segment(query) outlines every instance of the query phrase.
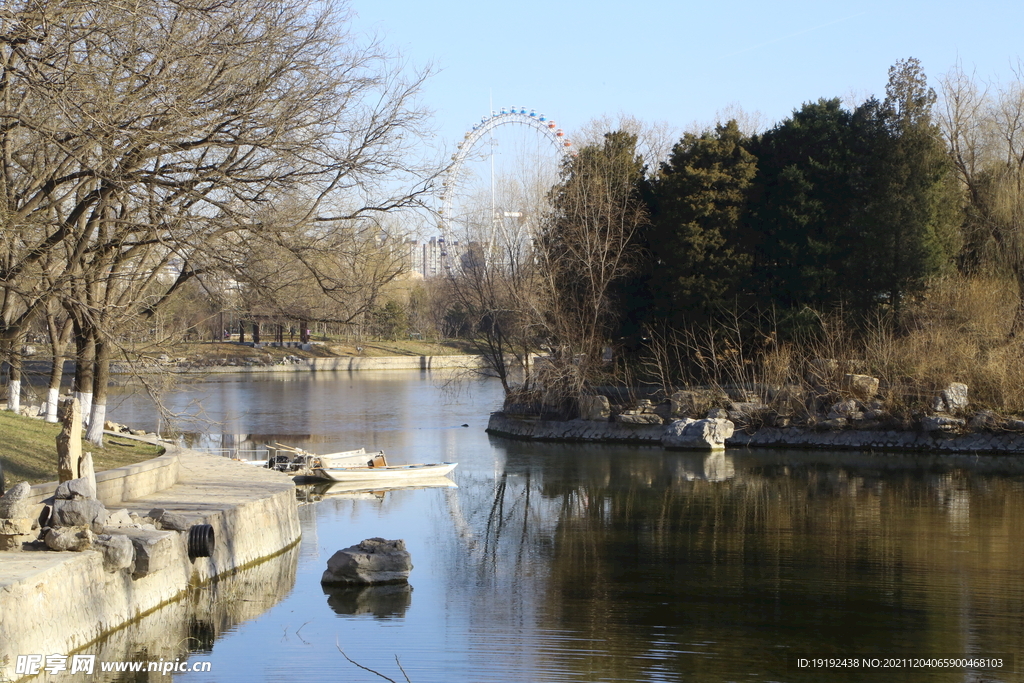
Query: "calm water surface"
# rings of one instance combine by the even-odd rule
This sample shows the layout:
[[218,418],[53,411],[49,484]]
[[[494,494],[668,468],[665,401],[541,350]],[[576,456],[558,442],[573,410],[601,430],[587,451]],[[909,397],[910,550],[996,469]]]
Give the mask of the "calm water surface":
[[[1018,459],[738,451],[707,457],[638,447],[531,444],[486,436],[486,415],[501,403],[499,383],[480,378],[446,390],[435,377],[415,372],[304,375],[261,379],[221,376],[191,384],[166,399],[172,410],[185,411],[200,405],[213,422],[203,427],[203,445],[249,445],[276,440],[324,453],[351,447],[383,448],[393,462],[458,461],[457,489],[428,489],[329,497],[301,509],[304,536],[298,548],[153,615],[100,648],[212,662],[212,673],[176,675],[176,681],[383,681],[347,661],[339,651],[395,680],[404,680],[395,656],[413,683],[436,681],[1024,681],[1010,666],[1000,670],[800,670],[796,657],[945,657],[1019,655],[1024,649],[1024,466]],[[415,565],[410,589],[323,591],[318,580],[334,551],[373,536],[405,539]],[[125,391],[112,414],[114,420],[154,429],[144,400]]]

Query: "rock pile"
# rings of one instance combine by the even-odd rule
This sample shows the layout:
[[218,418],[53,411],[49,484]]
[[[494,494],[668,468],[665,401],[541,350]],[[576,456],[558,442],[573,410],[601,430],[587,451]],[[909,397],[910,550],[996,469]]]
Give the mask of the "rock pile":
[[670,419],[671,407],[669,402],[654,404],[648,399],[640,399],[634,408],[622,410],[619,414],[615,415],[614,420],[624,424],[647,425],[659,425]]
[[39,516],[43,506],[32,504],[29,499],[31,492],[31,487],[25,482],[20,482],[0,497],[0,550],[22,550],[23,544],[34,541],[38,538]]
[[142,517],[125,509],[109,512],[102,503],[90,495],[90,484],[86,476],[60,484],[54,497],[52,509],[43,539],[47,547],[55,551],[75,551],[97,550],[103,553],[104,568],[111,572],[126,569],[132,570],[134,579],[150,574],[165,566],[173,555],[174,545],[182,542],[176,532],[159,530],[153,517]]

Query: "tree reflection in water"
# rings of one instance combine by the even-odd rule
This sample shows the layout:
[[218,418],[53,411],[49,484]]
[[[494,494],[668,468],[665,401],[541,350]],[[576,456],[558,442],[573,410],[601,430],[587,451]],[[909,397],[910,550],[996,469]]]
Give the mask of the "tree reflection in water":
[[[489,498],[477,501],[476,515],[485,514],[483,542],[475,553],[477,581],[495,581],[495,591],[516,604],[488,607],[486,620],[536,620],[537,627],[591,646],[594,651],[572,658],[582,679],[653,680],[665,674],[711,680],[740,676],[750,669],[748,662],[773,662],[772,671],[789,679],[787,654],[887,654],[921,656],[1024,652],[1024,593],[1018,580],[1024,567],[1024,541],[1018,532],[1024,522],[1024,468],[1018,460],[791,452],[699,455],[615,446],[544,444],[492,440],[506,457]],[[909,680],[964,680],[961,676],[921,672]],[[552,653],[551,666],[564,666],[564,652]]]

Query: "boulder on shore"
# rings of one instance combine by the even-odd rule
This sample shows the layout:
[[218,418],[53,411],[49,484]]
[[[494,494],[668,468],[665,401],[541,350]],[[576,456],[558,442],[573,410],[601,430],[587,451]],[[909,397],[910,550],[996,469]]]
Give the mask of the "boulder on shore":
[[131,568],[135,558],[135,550],[131,539],[124,535],[118,534],[110,535],[103,534],[93,537],[93,547],[103,553],[103,564],[105,571],[110,572]]
[[73,551],[78,552],[91,549],[94,536],[90,527],[85,526],[77,527],[59,527],[51,528],[44,537],[44,542],[52,551]]
[[108,514],[106,508],[101,502],[94,499],[76,499],[72,500],[58,499],[54,501],[49,526],[54,527],[65,527],[88,526],[96,533],[101,533],[106,523]]
[[709,450],[724,449],[726,440],[734,434],[735,426],[731,420],[719,418],[707,418],[700,420],[687,419],[674,421],[666,427],[661,439],[663,447],[670,449],[682,449]]
[[411,558],[405,547],[404,540],[388,540],[381,538],[370,538],[356,545],[338,551],[328,560],[327,569],[320,580],[324,584],[383,584],[407,582],[412,567]]
[[647,425],[661,425],[663,421],[661,417],[655,414],[632,414],[624,413],[615,416],[615,421],[624,424]]
[[611,415],[610,404],[607,397],[599,395],[593,396],[584,396],[579,399],[580,418],[584,420],[593,421],[607,421]]
[[842,388],[858,399],[867,400],[875,396],[878,392],[880,383],[879,379],[871,376],[855,374],[844,374],[842,382]]
[[936,396],[933,402],[932,408],[934,412],[943,413],[957,413],[966,409],[969,405],[968,394],[968,387],[965,383],[952,382]]
[[61,402],[63,429],[56,439],[58,458],[58,480],[62,482],[78,478],[79,474],[78,468],[82,453],[81,445],[82,429],[82,420],[81,407],[78,399],[72,398]]
[[954,432],[963,428],[966,424],[966,420],[964,419],[939,415],[937,416],[927,416],[921,419],[921,425],[924,431],[929,432]]
[[96,495],[95,486],[87,477],[80,477],[59,483],[54,495],[55,499],[60,500],[74,500],[95,499]]

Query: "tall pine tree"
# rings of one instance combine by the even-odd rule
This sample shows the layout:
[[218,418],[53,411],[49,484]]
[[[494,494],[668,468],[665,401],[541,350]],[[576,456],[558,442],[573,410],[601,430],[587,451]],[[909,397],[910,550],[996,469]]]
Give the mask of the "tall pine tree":
[[748,149],[749,139],[741,133],[734,120],[698,135],[687,134],[676,144],[652,186],[652,223],[648,240],[653,264],[650,287],[660,313],[676,325],[705,319],[722,306],[732,305],[750,271],[752,238],[744,221],[757,162]]

